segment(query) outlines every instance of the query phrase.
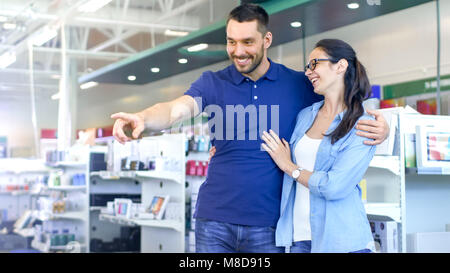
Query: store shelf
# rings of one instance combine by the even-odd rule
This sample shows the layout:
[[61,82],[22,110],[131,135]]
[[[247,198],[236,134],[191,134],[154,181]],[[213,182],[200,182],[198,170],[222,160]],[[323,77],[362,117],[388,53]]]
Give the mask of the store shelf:
[[25,195],[30,194],[30,191],[20,190],[16,191],[12,191],[0,192],[0,195],[10,195],[14,196]]
[[135,219],[129,219],[112,215],[104,214],[100,214],[99,219],[104,221],[108,221],[112,223],[129,226],[153,227],[162,228],[166,228],[173,229],[180,232],[183,231],[183,225],[181,222],[173,220],[157,220]]
[[368,203],[364,204],[366,212],[366,214],[379,215],[387,216],[392,218],[393,219],[397,222],[401,222],[401,208],[399,203]]
[[73,185],[69,185],[65,186],[55,186],[47,187],[48,190],[65,191],[73,191],[86,190],[86,185],[75,186]]
[[155,171],[137,171],[136,174],[137,177],[146,178],[152,178],[157,179],[174,181],[181,184],[181,180],[180,177],[179,172],[175,173],[176,172]]
[[29,237],[34,237],[34,230],[33,228],[29,228],[27,229],[19,229],[21,230],[15,229],[13,231],[14,233],[20,235],[20,236],[28,238]]
[[81,168],[86,167],[87,162],[73,161],[63,161],[59,162],[51,163],[47,163],[45,164],[49,167],[56,168]]
[[35,211],[34,216],[38,219],[42,221],[46,221],[53,220],[62,219],[79,220],[83,220],[87,217],[83,214],[83,211],[68,212],[60,213],[53,213],[45,211]]
[[[31,243],[31,247],[45,253],[49,252],[60,251],[66,251],[71,252],[73,251],[73,247],[77,247],[79,251],[80,250],[85,248],[87,247],[83,244],[79,244],[77,243],[76,245],[71,243],[68,244],[63,246],[52,246],[51,247],[49,243],[44,243],[33,240]],[[78,250],[74,251],[77,252],[77,251]]]
[[384,169],[389,171],[395,175],[400,175],[400,157],[398,156],[374,156],[372,160],[369,165],[369,167],[374,168],[380,169]]
[[178,221],[172,220],[148,220],[134,219],[134,222],[140,226],[147,227],[153,227],[166,228],[173,229],[179,232],[183,232],[183,223]]
[[96,172],[91,172],[90,175],[93,176],[98,176],[106,180],[117,180],[123,178],[134,178],[138,179],[149,178],[163,180],[174,181],[178,183],[182,183],[181,178],[179,174],[174,172],[156,171],[123,171],[117,172],[101,171]]
[[90,209],[88,210],[93,211],[102,211],[102,209],[106,209],[106,207],[100,206],[90,206]]
[[406,168],[405,170],[405,174],[414,175],[450,175],[450,169],[446,168],[418,168],[414,167],[412,168]]
[[100,214],[99,216],[99,220],[106,221],[116,224],[130,226],[137,226],[137,225],[132,219],[122,218],[124,217],[119,217],[112,215],[104,214]]

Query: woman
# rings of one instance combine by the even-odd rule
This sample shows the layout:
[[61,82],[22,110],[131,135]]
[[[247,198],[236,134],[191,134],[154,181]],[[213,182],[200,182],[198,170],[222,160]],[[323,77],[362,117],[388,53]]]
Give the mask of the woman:
[[371,88],[364,67],[360,64],[352,47],[343,41],[334,39],[325,39],[318,42],[309,57],[309,62],[305,69],[306,75],[314,86],[314,92],[324,96],[324,100],[304,109],[298,114],[297,123],[289,143],[279,137],[272,131],[263,133],[263,149],[268,152],[280,169],[285,172],[283,184],[280,217],[277,224],[276,237],[277,246],[291,247],[291,252],[370,252],[369,248],[373,247],[373,237],[361,198],[361,190],[358,185],[375,153],[376,146],[369,146],[362,143],[366,139],[357,135],[355,125],[359,119],[374,119],[363,110],[362,102],[369,97]]

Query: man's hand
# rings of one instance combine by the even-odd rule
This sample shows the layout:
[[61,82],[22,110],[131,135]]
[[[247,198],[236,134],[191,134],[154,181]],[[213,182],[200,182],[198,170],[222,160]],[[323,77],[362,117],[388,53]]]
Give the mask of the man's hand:
[[356,129],[360,130],[362,131],[357,131],[357,135],[375,140],[372,141],[364,141],[364,144],[369,145],[377,145],[381,143],[389,136],[389,132],[390,128],[383,116],[381,112],[374,110],[367,110],[367,114],[368,113],[374,116],[376,120],[359,120]]
[[208,161],[210,161],[213,156],[215,155],[216,151],[216,150],[215,146],[212,146],[209,151],[209,157]]
[[116,119],[113,129],[113,135],[116,140],[123,144],[127,141],[133,140],[125,134],[125,130],[132,130],[132,135],[133,139],[137,139],[142,132],[144,131],[145,127],[144,118],[138,113],[134,114],[121,112],[111,115],[111,118]]

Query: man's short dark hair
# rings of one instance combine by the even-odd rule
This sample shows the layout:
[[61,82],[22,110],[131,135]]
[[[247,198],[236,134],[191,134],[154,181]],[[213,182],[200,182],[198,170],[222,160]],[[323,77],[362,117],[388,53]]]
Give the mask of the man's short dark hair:
[[227,20],[227,24],[232,19],[237,21],[241,23],[250,21],[257,20],[258,30],[260,32],[264,35],[266,34],[269,21],[269,17],[266,11],[260,6],[256,4],[249,3],[245,3],[235,8],[230,12]]

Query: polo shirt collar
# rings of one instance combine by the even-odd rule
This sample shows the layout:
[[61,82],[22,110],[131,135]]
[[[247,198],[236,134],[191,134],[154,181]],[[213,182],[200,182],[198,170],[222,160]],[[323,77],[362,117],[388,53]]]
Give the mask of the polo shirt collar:
[[[273,81],[277,80],[278,76],[278,68],[277,64],[272,62],[272,61],[269,57],[268,60],[270,64],[270,66],[268,70],[260,79],[266,78]],[[237,85],[241,84],[246,78],[245,76],[238,71],[237,70],[234,64],[232,64],[231,67],[231,72],[232,82]]]

